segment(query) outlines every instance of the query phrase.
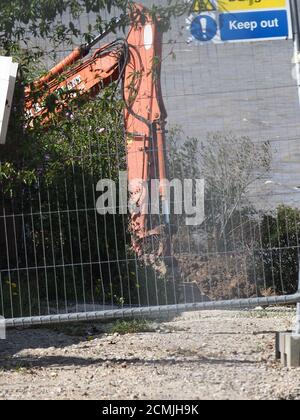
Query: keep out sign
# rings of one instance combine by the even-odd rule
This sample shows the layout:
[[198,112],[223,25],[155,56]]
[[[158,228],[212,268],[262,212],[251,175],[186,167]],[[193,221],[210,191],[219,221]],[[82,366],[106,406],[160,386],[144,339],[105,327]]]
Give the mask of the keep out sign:
[[[187,20],[188,25],[187,27],[191,35],[190,41],[195,41],[203,43],[212,42],[216,43],[229,42],[250,41],[284,39],[292,39],[292,26],[289,0],[205,0],[201,3],[196,1],[195,4],[199,7],[192,9],[192,13]],[[200,5],[204,5],[201,9]]]
[[281,11],[257,12],[246,13],[224,14],[220,14],[220,33],[222,41],[239,40],[245,40],[259,38],[267,39],[270,38],[288,38],[289,34],[289,29],[287,12],[283,10]]

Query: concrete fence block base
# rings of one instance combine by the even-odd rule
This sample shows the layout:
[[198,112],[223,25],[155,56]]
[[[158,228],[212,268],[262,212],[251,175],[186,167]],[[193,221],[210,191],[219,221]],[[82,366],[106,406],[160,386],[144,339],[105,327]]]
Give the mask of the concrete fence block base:
[[287,332],[285,333],[281,333],[277,335],[276,344],[276,357],[281,359],[282,366],[290,368],[295,368],[300,367],[300,335],[295,334],[291,332]]

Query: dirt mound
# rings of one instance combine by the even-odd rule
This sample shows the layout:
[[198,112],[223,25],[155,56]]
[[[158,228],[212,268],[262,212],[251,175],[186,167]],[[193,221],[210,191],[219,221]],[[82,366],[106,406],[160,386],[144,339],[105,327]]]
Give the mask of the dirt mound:
[[232,299],[241,298],[249,298],[257,295],[257,289],[254,281],[250,281],[247,271],[246,261],[247,257],[243,255],[220,255],[209,258],[202,256],[181,255],[176,257],[179,263],[184,282],[196,284],[202,294],[214,300]]

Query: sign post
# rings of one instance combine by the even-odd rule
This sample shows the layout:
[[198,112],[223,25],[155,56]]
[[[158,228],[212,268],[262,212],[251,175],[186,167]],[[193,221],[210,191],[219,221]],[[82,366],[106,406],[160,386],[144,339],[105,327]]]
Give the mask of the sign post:
[[188,20],[191,36],[190,40],[206,43],[210,41],[215,43],[234,42],[244,42],[264,40],[287,39],[292,39],[293,35],[289,0],[262,0],[258,1],[250,0],[197,0],[192,3],[191,11],[191,15]]
[[297,83],[299,102],[300,105],[300,29],[299,10],[297,2],[297,0],[291,0],[291,4],[292,24],[293,30],[294,48],[293,65],[294,63],[293,77],[296,79]]
[[0,93],[1,91],[0,100],[0,144],[5,144],[10,114],[11,110],[15,84],[18,68],[18,64],[12,62],[12,58],[8,57],[0,57]]

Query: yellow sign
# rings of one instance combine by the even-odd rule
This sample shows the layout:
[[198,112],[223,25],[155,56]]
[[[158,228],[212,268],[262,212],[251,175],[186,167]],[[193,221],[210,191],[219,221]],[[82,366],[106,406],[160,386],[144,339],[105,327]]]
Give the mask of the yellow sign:
[[287,0],[218,0],[218,10],[225,12],[237,11],[238,10],[242,11],[244,10],[248,11],[260,9],[273,9],[286,8],[287,4]]
[[193,3],[191,8],[191,12],[194,13],[199,13],[207,11],[212,11],[216,10],[216,9],[213,3],[213,0],[193,0]]

